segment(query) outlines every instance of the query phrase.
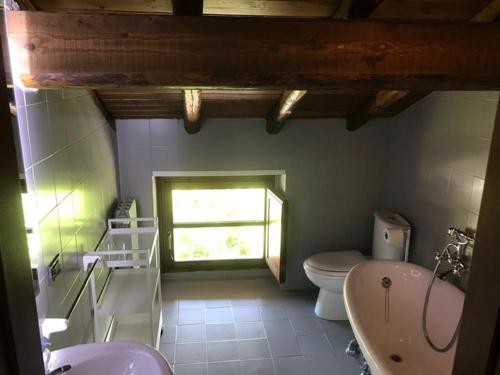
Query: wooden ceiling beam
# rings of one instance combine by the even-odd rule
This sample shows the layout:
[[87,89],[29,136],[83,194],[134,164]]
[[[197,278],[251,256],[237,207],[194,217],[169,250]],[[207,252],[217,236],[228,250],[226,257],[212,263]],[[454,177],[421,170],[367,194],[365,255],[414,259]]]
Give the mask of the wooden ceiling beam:
[[[369,121],[370,119],[383,116],[386,117],[394,116],[428,95],[432,91],[408,91],[382,90],[375,95],[364,107],[347,118],[346,126],[347,130],[353,131],[358,129]],[[490,22],[494,21],[500,17],[500,0],[494,0],[475,16],[470,20],[476,22]]]
[[478,22],[491,22],[496,20],[500,18],[500,0],[494,0],[471,19],[471,21]]
[[372,14],[384,0],[354,0],[351,5],[349,9],[349,14],[348,18],[353,19],[362,19],[369,18]]
[[184,90],[184,126],[187,133],[192,134],[199,132],[202,123],[201,116],[201,90]]
[[[187,133],[192,134],[196,133],[200,131],[202,122],[201,117],[201,90],[184,90],[183,93],[184,115],[184,126]],[[203,0],[172,0],[173,16],[201,16],[203,13]]]
[[291,114],[293,109],[306,93],[308,91],[302,90],[293,90],[291,91],[285,91],[282,95],[279,101],[270,113],[267,118],[266,127],[266,131],[270,134],[276,134],[283,128],[284,124]]
[[30,10],[34,11],[38,10],[31,0],[15,0],[21,10]]
[[351,131],[355,131],[365,124],[371,119],[378,117],[388,117],[399,113],[429,94],[426,90],[425,92],[384,90],[378,92],[373,98],[369,100],[361,110],[358,109],[347,118],[346,125],[347,130]]
[[173,14],[179,16],[179,15],[186,16],[199,16],[203,14],[203,0],[172,0],[172,6]]
[[349,18],[349,16],[352,4],[353,4],[354,0],[341,0],[338,5],[333,14],[332,13],[332,18],[337,19],[345,19]]
[[348,22],[325,19],[291,19],[212,17],[179,17],[148,15],[55,13],[15,11],[7,13],[9,38],[16,57],[18,77],[26,86],[35,88],[68,87],[112,88],[121,87],[154,87],[199,89],[262,88],[282,90],[334,89],[446,90],[460,89],[475,90],[500,88],[500,25],[492,23],[362,21]]

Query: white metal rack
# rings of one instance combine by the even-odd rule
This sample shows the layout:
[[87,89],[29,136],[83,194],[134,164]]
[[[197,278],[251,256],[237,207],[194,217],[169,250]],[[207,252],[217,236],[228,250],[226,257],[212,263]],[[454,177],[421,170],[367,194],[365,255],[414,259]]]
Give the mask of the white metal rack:
[[109,272],[103,285],[98,285],[93,270],[90,281],[94,316],[94,326],[96,341],[100,338],[105,341],[138,341],[159,349],[162,317],[160,268],[159,257],[158,224],[157,218],[128,218],[126,219],[109,219],[107,231],[96,251],[84,255],[84,267],[94,264],[107,268]]

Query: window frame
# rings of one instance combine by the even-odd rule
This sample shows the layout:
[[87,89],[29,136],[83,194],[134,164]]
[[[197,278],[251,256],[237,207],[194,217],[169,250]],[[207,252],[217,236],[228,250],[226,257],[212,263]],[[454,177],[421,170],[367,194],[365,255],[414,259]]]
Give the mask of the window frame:
[[[262,258],[256,259],[201,260],[197,261],[174,261],[173,232],[174,226],[172,214],[172,197],[171,190],[176,189],[218,189],[256,188],[271,189],[275,186],[276,176],[272,175],[264,176],[233,176],[169,177],[157,177],[156,182],[159,225],[162,272],[200,271],[211,270],[226,270],[249,269],[253,268],[264,269],[268,267],[265,259],[266,253],[266,224],[265,219],[256,221],[238,221],[194,223],[183,223],[175,224],[175,228],[187,227],[191,228],[212,227],[243,226],[255,224],[264,226],[264,244]],[[267,199],[264,209],[267,213]]]

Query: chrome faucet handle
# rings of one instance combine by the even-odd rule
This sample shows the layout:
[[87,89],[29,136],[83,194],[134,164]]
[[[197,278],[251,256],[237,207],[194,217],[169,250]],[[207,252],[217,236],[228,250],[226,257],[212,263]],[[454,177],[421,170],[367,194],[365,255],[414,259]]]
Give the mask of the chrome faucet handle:
[[469,235],[466,233],[458,229],[451,227],[448,230],[448,235],[449,237],[453,237],[457,241],[459,245],[466,245],[474,242],[474,237]]

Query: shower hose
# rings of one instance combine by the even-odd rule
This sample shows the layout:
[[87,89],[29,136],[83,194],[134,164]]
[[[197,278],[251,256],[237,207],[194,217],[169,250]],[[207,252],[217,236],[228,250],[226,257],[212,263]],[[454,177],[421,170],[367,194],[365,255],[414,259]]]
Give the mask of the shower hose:
[[425,338],[428,343],[435,351],[443,353],[448,351],[452,347],[456,340],[458,336],[459,329],[461,322],[461,315],[458,322],[454,333],[451,339],[448,344],[442,347],[436,346],[432,341],[429,335],[427,328],[427,312],[430,295],[439,267],[441,263],[441,260],[439,260],[436,265],[430,282],[428,286],[425,298],[424,306],[422,319],[423,331]]

